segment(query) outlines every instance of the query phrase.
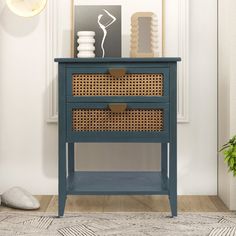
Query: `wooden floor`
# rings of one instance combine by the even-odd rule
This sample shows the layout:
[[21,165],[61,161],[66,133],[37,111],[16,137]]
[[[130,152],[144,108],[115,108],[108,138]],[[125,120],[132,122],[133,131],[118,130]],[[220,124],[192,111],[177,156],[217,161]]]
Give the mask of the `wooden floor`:
[[[169,204],[168,197],[164,196],[69,196],[67,200],[66,209],[67,212],[165,212],[169,211]],[[215,196],[178,196],[178,210],[185,212],[226,212],[230,211],[227,208],[219,198]],[[36,196],[39,200],[41,204],[41,208],[35,212],[57,212],[57,196]],[[0,206],[0,212],[13,211],[18,211],[16,210]]]

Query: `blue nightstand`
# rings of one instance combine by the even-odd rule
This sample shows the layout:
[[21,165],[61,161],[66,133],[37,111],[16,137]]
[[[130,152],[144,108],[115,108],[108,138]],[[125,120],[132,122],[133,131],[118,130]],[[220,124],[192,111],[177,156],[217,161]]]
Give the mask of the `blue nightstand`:
[[[67,195],[152,195],[160,194],[169,196],[172,216],[177,216],[177,110],[176,106],[177,100],[177,63],[181,58],[96,58],[90,59],[60,58],[55,60],[59,65],[59,192],[59,216],[63,216]],[[97,172],[75,171],[74,162],[74,144],[81,142],[104,142],[108,143],[117,142],[162,143],[161,172]],[[66,145],[68,145],[68,162],[66,158]],[[169,147],[169,162],[166,160]]]

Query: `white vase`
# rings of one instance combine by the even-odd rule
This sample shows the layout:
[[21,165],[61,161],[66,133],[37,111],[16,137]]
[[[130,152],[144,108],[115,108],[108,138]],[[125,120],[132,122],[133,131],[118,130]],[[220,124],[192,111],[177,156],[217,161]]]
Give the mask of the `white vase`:
[[95,56],[95,52],[94,54],[95,48],[94,44],[95,42],[95,38],[94,40],[95,32],[93,31],[79,31],[77,34],[78,38],[77,42],[79,46],[77,48],[78,53],[77,56],[79,58],[94,58]]

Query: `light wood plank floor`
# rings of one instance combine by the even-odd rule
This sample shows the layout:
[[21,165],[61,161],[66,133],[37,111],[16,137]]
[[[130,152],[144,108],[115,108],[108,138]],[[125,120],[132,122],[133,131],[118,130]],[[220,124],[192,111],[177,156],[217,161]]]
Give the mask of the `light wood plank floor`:
[[[168,197],[164,196],[69,196],[67,200],[66,209],[64,209],[68,212],[165,212],[169,211],[169,204]],[[178,207],[179,211],[186,212],[227,212],[229,211],[222,201],[216,196],[178,196]],[[41,204],[41,208],[35,212],[57,212],[57,196],[36,196],[39,200]],[[13,211],[18,211],[13,209],[7,208],[3,206],[0,206],[0,212]]]

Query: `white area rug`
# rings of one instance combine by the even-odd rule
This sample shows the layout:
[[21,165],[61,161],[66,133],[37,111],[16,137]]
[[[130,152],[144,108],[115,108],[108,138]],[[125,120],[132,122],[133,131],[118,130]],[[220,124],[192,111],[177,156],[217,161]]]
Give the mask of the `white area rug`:
[[20,236],[35,235],[50,236],[54,235],[63,236],[105,236],[126,235],[139,236],[143,235],[154,236],[183,236],[187,235],[212,236],[236,236],[236,213],[180,213],[177,218],[170,218],[168,213],[87,213],[67,214],[62,218],[58,218],[53,214],[48,214],[20,213],[2,212],[0,215],[0,236],[11,236],[16,235]]

